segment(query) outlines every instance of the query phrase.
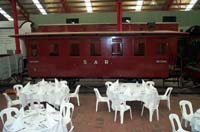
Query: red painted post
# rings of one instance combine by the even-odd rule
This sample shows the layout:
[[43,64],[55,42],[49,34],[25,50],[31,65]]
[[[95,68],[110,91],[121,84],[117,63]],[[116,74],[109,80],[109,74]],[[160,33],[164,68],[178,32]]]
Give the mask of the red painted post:
[[[17,13],[16,4],[16,0],[11,0],[12,9],[14,21],[14,27],[15,35],[18,34],[19,34],[18,21]],[[20,54],[21,53],[20,46],[19,38],[17,37],[15,37],[16,49],[15,53],[18,54]]]
[[118,31],[122,31],[122,4],[121,0],[117,0],[116,4],[117,14],[117,27]]

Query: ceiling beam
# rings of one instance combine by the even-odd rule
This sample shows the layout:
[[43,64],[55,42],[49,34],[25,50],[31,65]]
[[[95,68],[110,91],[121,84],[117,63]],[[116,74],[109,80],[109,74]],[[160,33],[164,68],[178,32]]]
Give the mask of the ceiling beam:
[[173,0],[168,0],[167,6],[166,6],[165,10],[167,10],[168,11],[172,5],[173,4]]
[[28,21],[29,21],[29,14],[24,8],[18,0],[16,0],[16,2],[20,9],[19,8],[19,13],[23,15],[24,18]]
[[67,5],[67,0],[60,0],[60,1],[62,4],[65,12],[68,13],[70,12],[69,7]]

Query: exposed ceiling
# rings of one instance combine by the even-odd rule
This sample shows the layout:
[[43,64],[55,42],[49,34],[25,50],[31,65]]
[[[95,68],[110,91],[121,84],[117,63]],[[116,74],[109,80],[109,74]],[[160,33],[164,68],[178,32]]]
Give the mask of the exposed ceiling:
[[[39,0],[42,5],[48,14],[53,13],[87,13],[87,10],[85,4],[85,0]],[[156,11],[183,11],[190,2],[191,0],[144,0],[143,3],[141,12]],[[29,15],[34,14],[41,14],[40,12],[32,1],[33,0],[16,0],[17,6],[18,16],[18,20],[25,20]],[[116,1],[118,0],[90,0],[92,6],[93,12],[116,12]],[[137,3],[137,0],[121,0],[122,4],[122,10],[125,11],[135,12],[135,8]],[[0,0],[0,7],[12,17],[12,8],[10,0]],[[193,6],[193,10],[200,10],[200,0],[198,0],[194,7]],[[0,21],[7,20],[4,16],[0,14]],[[151,2],[156,1],[156,5]]]

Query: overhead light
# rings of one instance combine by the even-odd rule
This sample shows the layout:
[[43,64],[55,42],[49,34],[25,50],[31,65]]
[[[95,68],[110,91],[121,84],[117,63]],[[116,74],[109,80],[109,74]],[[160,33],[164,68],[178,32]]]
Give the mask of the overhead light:
[[136,11],[141,11],[143,3],[143,0],[138,0],[137,3],[136,7]]
[[1,8],[0,9],[0,13],[10,21],[13,21],[13,18],[8,14]]
[[38,0],[32,0],[33,2],[39,10],[43,15],[47,15],[47,13],[45,9],[43,7]]
[[196,3],[198,0],[191,0],[190,2],[185,9],[185,11],[190,11]]
[[93,12],[92,5],[90,0],[85,0],[85,5],[88,13],[92,13]]
[[152,0],[150,3],[150,5],[157,5],[157,4],[156,0]]

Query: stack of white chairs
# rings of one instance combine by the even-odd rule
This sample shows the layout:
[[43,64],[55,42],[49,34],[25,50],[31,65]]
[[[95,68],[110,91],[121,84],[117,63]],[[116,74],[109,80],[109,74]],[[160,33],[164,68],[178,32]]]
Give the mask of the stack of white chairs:
[[[188,131],[187,131],[182,128],[180,120],[177,114],[172,113],[172,114],[169,115],[170,122],[172,127],[172,132],[190,132]],[[177,124],[177,128],[176,130],[175,124]]]
[[3,93],[3,95],[4,95],[7,102],[7,107],[9,107],[17,105],[21,105],[21,101],[18,99],[12,100],[10,96],[6,93]]
[[[190,101],[186,100],[181,100],[179,103],[180,109],[181,107],[181,112],[182,116],[181,119],[181,123],[184,119],[185,121],[185,127],[187,127],[188,122],[190,122],[194,114],[192,104]],[[189,108],[187,109],[187,106]],[[188,110],[189,110],[190,111],[186,111]]]
[[68,126],[66,125],[70,124],[70,128],[69,132],[72,132],[74,128],[72,121],[72,118],[74,110],[74,105],[72,103],[68,103],[64,102],[61,104],[60,110],[60,114],[61,113],[63,117],[64,125]]
[[167,101],[167,105],[169,110],[171,109],[170,104],[170,96],[173,89],[172,87],[168,87],[167,90],[166,90],[164,95],[160,95],[159,98],[160,96],[160,100],[166,100]]
[[80,106],[79,94],[79,90],[81,85],[77,85],[76,89],[75,89],[74,93],[70,93],[69,96],[69,100],[72,98],[76,98],[77,100],[78,106]]
[[108,97],[102,97],[100,94],[98,89],[96,88],[94,88],[94,90],[96,97],[96,113],[98,110],[98,103],[101,102],[106,102],[107,103],[109,112],[110,112],[110,103]]

